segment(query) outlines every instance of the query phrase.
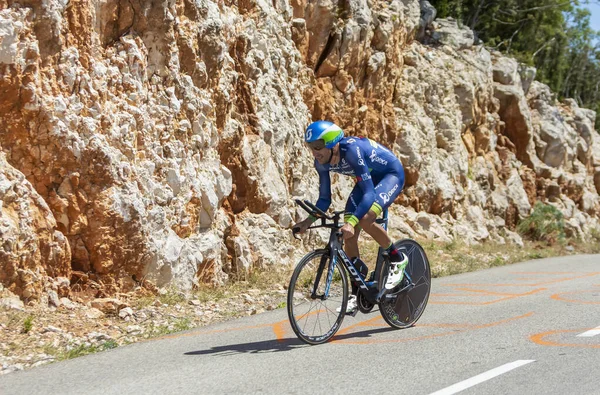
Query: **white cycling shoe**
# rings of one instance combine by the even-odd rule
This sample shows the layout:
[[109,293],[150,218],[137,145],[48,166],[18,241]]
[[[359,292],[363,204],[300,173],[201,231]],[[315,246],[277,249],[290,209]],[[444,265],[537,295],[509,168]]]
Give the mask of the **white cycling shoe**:
[[[357,299],[356,295],[350,295],[347,305],[346,310],[346,314],[353,314],[357,309]],[[336,309],[337,310],[335,311],[339,313],[341,310],[341,306]]]
[[385,289],[392,289],[399,284],[402,280],[404,276],[404,271],[408,263],[408,257],[404,254],[400,252],[400,257],[401,257],[400,261],[396,262],[390,262],[390,268],[387,280],[385,285]]

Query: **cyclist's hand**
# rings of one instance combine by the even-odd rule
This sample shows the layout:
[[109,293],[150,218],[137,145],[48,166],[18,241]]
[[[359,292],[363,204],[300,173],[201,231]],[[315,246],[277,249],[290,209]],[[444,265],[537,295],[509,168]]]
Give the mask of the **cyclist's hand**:
[[354,228],[351,224],[347,223],[345,224],[344,224],[340,230],[342,232],[343,236],[344,239],[348,239],[354,236]]
[[298,234],[302,234],[305,233],[312,223],[312,221],[308,218],[294,225],[292,229],[294,233]]

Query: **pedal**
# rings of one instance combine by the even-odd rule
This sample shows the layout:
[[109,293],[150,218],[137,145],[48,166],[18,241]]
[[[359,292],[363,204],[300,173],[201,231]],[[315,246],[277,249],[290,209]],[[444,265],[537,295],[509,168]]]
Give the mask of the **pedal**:
[[361,292],[358,296],[357,304],[358,308],[358,309],[361,313],[366,314],[371,312],[374,306],[374,304],[370,303]]

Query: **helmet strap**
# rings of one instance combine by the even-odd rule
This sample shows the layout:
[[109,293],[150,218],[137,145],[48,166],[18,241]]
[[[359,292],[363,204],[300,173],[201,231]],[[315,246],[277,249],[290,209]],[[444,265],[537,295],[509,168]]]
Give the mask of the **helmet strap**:
[[334,151],[333,147],[331,150],[330,148],[330,156],[327,162],[329,164],[330,164],[333,157]]

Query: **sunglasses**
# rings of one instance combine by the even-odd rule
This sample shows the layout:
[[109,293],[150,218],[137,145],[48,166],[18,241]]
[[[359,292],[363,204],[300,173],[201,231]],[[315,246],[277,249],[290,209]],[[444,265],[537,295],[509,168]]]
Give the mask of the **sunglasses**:
[[321,139],[310,142],[305,143],[313,150],[321,150],[325,148],[325,141]]

